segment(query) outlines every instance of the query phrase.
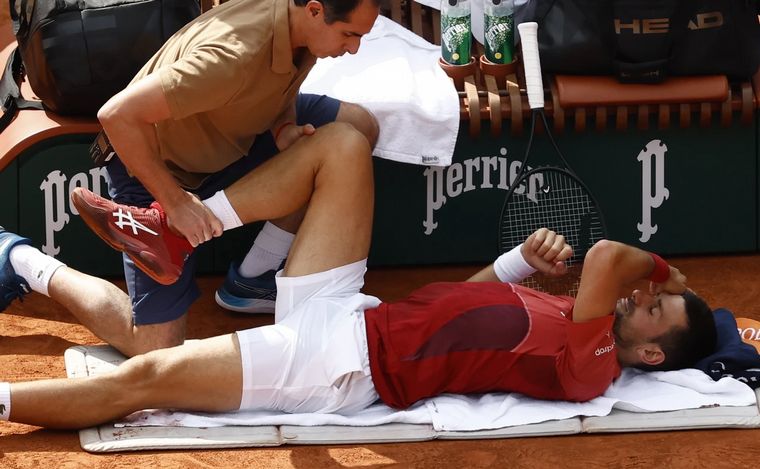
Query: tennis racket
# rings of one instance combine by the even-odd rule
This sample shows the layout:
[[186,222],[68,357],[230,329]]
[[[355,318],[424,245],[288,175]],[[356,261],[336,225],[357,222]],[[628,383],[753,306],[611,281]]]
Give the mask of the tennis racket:
[[[555,141],[544,113],[544,95],[537,37],[538,23],[532,22],[518,25],[520,36],[528,99],[531,110],[530,134],[520,171],[510,186],[501,213],[499,231],[499,252],[508,251],[521,243],[538,228],[546,227],[562,235],[573,248],[574,254],[567,262],[568,274],[561,277],[549,277],[538,272],[525,280],[523,284],[534,289],[557,295],[576,296],[583,260],[587,251],[598,241],[606,237],[606,229],[602,214],[592,194],[570,167]],[[560,165],[544,165],[529,169],[528,165],[536,129],[536,124],[539,119],[559,160]]]

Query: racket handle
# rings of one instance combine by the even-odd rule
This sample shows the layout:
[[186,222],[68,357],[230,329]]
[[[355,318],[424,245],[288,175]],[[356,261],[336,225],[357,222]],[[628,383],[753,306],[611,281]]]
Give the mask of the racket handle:
[[522,58],[524,67],[528,97],[529,104],[531,109],[544,108],[544,97],[537,33],[538,26],[536,22],[526,22],[518,25],[522,50]]

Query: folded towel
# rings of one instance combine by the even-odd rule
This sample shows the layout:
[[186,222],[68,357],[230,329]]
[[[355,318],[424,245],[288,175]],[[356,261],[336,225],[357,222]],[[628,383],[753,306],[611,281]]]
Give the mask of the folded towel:
[[668,372],[645,373],[634,369],[624,369],[620,377],[602,396],[583,403],[538,400],[516,393],[498,393],[479,395],[444,395],[421,402],[404,411],[398,411],[378,403],[354,415],[318,414],[290,414],[266,411],[252,411],[218,414],[208,414],[159,411],[144,411],[133,414],[118,426],[177,426],[204,427],[228,425],[297,425],[306,426],[329,425],[368,426],[390,423],[431,424],[436,431],[473,431],[500,428],[582,416],[601,416],[609,414],[613,408],[641,412],[665,411],[714,406],[748,406],[756,403],[756,396],[749,387],[731,378],[714,381],[700,371],[692,369]]
[[324,94],[349,102],[361,104],[376,116],[381,132],[373,155],[395,161],[427,165],[446,166],[451,164],[458,132],[460,107],[458,95],[452,82],[439,66],[440,48],[430,43],[389,19],[379,16],[370,33],[364,36],[358,54],[318,60],[301,87],[302,92]]
[[756,390],[760,385],[760,355],[755,347],[742,341],[734,315],[726,309],[717,309],[714,314],[717,330],[717,345],[714,353],[698,362],[695,367],[703,371],[716,380],[726,377],[732,377],[746,384]]

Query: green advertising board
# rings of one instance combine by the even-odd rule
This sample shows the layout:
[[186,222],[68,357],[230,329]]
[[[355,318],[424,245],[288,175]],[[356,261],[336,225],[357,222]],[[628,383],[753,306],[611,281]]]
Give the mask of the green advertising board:
[[[708,128],[693,127],[658,130],[654,125],[648,130],[564,132],[556,137],[570,164],[597,197],[607,223],[609,237],[667,255],[744,252],[756,252],[760,241],[758,230],[758,123],[722,127],[718,123]],[[375,221],[370,263],[376,265],[487,263],[497,255],[497,232],[501,209],[510,181],[518,171],[528,136],[511,136],[506,126],[498,139],[484,133],[473,140],[464,128],[459,136],[452,166],[426,167],[375,159],[376,198]],[[0,207],[0,224],[30,237],[40,249],[83,271],[102,276],[121,276],[121,256],[108,247],[86,227],[68,201],[74,187],[86,187],[105,196],[107,186],[103,169],[91,168],[87,154],[93,135],[71,135],[51,138],[28,149],[0,173],[0,194],[5,202]],[[200,273],[225,273],[231,261],[242,257],[249,248],[261,223],[232,231],[202,247],[197,268]],[[553,153],[543,135],[537,136],[530,166],[554,162]]]
[[[609,238],[668,255],[756,251],[758,245],[757,226],[757,144],[754,126],[733,125],[724,129],[716,123],[713,127],[658,130],[654,124],[650,130],[564,132],[556,138],[569,163],[598,199],[607,224]],[[453,163],[450,167],[422,167],[376,160],[377,202],[375,231],[370,259],[376,264],[411,264],[491,262],[497,254],[499,218],[510,180],[518,172],[526,144],[526,135],[512,137],[505,126],[500,139],[484,134],[473,140],[464,128],[460,131]],[[549,143],[539,134],[534,144],[530,166],[555,162]]]

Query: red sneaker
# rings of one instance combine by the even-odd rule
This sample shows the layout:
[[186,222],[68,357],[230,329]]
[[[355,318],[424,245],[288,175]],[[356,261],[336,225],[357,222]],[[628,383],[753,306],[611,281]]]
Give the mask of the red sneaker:
[[166,285],[172,284],[179,278],[186,260],[193,250],[191,244],[183,237],[177,235],[168,228],[165,214],[158,203],[154,202],[150,208],[140,208],[118,204],[83,188],[75,188],[71,194],[72,202],[87,225],[104,241],[113,248],[126,253],[141,270],[157,282]]

